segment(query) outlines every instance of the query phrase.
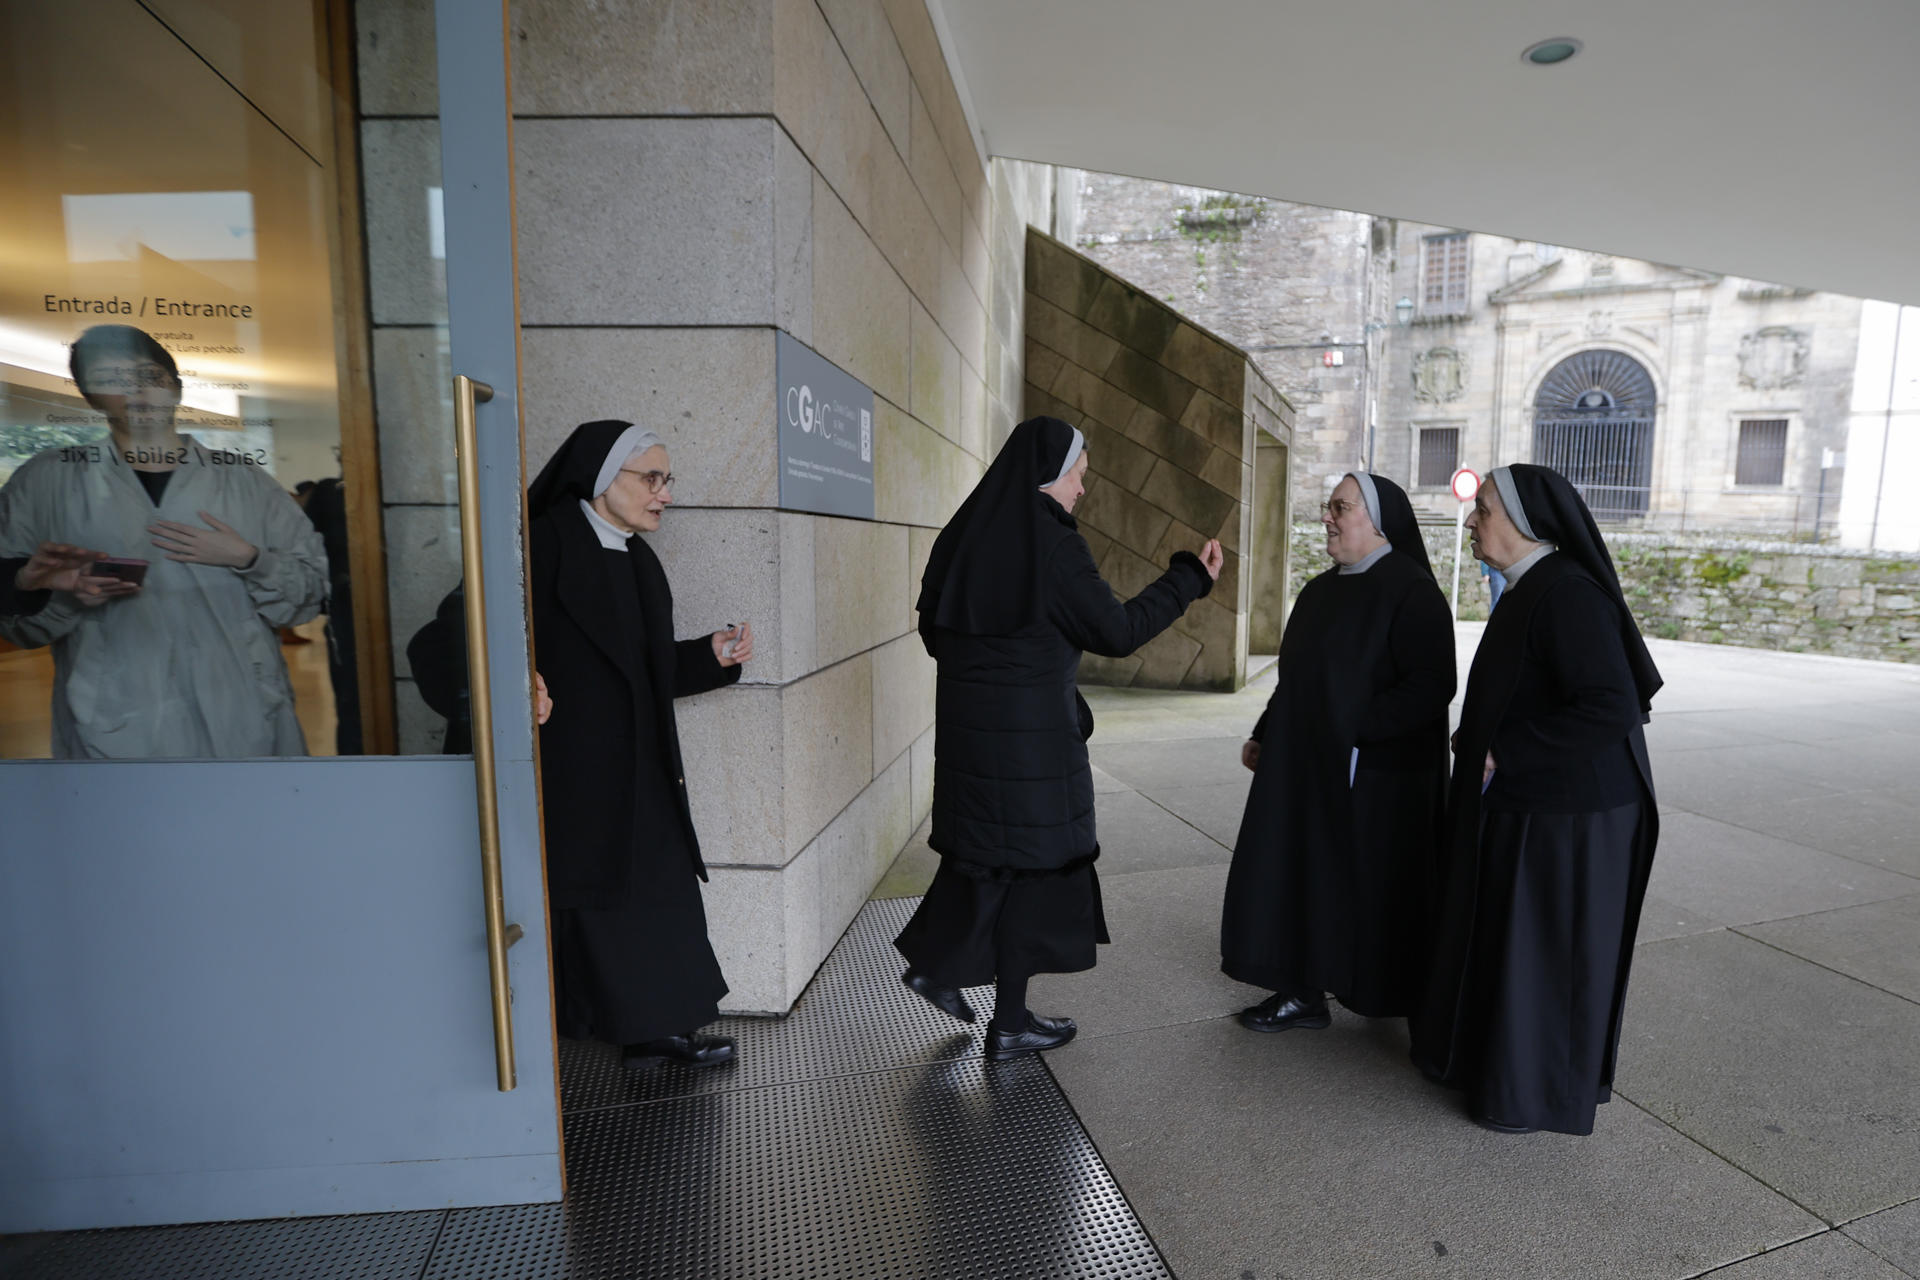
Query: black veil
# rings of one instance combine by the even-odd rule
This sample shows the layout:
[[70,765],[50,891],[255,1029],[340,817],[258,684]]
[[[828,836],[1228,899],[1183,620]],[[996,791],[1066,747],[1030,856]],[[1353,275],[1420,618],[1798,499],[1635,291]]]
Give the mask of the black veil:
[[1664,684],[1625,599],[1611,556],[1593,517],[1574,485],[1556,470],[1535,464],[1515,463],[1508,467],[1526,522],[1539,540],[1555,543],[1560,551],[1578,561],[1612,598],[1619,610],[1621,635],[1643,713],[1649,712],[1652,697]]
[[1046,557],[1077,526],[1071,515],[1039,488],[1058,479],[1076,437],[1075,428],[1057,418],[1037,417],[1018,424],[986,472],[935,541],[915,608],[936,626],[964,634],[1000,636],[1018,634],[1044,620],[1046,605],[1039,591]]
[[1398,484],[1379,474],[1367,473],[1376,493],[1380,509],[1378,527],[1397,553],[1412,559],[1431,580],[1434,574],[1410,498]]

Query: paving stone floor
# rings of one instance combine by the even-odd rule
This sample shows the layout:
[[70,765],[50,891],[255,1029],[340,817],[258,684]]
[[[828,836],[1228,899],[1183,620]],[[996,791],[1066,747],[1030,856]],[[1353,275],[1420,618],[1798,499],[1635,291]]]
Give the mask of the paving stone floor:
[[[1649,735],[1664,823],[1629,995],[1617,1093],[1590,1137],[1493,1135],[1470,1124],[1452,1093],[1428,1084],[1407,1064],[1404,1024],[1370,1021],[1337,1009],[1330,1030],[1256,1037],[1229,1017],[1261,994],[1218,973],[1218,913],[1227,857],[1249,781],[1236,752],[1270,690],[1271,674],[1236,696],[1093,690],[1104,882],[1113,941],[1094,972],[1035,980],[1033,1007],[1079,1018],[1080,1040],[1050,1056],[1050,1068],[1174,1273],[1187,1280],[1431,1277],[1715,1277],[1724,1280],[1891,1280],[1920,1273],[1920,667],[1654,641],[1665,680]],[[1481,628],[1462,623],[1458,637],[1462,675]]]

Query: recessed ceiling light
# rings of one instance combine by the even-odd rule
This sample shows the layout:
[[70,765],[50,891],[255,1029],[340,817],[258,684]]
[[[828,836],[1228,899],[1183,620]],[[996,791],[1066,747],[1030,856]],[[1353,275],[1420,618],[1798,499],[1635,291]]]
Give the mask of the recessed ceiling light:
[[1583,50],[1583,41],[1569,37],[1557,37],[1538,42],[1528,47],[1523,53],[1523,61],[1534,65],[1547,66],[1563,63]]

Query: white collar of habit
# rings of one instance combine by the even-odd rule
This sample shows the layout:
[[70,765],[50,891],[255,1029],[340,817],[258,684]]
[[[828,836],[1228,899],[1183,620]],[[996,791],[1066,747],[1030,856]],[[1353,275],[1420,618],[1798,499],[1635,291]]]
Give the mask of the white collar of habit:
[[600,543],[607,550],[628,551],[627,540],[631,535],[622,531],[608,521],[586,500],[580,500],[580,506]]

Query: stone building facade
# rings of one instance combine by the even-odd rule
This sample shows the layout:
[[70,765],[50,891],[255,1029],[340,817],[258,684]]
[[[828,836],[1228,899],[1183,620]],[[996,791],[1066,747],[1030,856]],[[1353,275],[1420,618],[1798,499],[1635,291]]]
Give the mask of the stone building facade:
[[1858,299],[1419,223],[1090,173],[1080,180],[1075,244],[1103,264],[1249,351],[1283,394],[1298,406],[1295,509],[1309,512],[1334,475],[1361,464],[1405,482],[1425,509],[1451,514],[1446,480],[1457,465],[1480,471],[1514,461],[1545,461],[1577,478],[1602,516],[1644,527],[1808,536],[1837,524],[1862,304]]

